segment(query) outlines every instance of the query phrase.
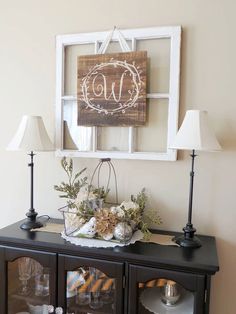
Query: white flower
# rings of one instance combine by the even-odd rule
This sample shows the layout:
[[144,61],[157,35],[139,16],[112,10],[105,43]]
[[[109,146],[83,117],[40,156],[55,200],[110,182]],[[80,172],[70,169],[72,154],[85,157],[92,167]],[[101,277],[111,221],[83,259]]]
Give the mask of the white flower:
[[115,214],[120,218],[124,217],[125,214],[123,209],[119,206],[115,207],[111,207],[111,211],[114,215]]
[[123,201],[120,206],[121,207],[122,207],[126,210],[133,209],[137,209],[139,208],[138,204],[132,201],[128,201],[127,203],[127,201]]
[[111,212],[111,213],[116,214],[117,210],[117,207],[112,207],[110,208]]
[[125,216],[125,214],[122,208],[118,207],[117,210],[117,216],[120,218]]
[[96,193],[95,195],[94,192],[90,192],[88,196],[88,200],[90,201],[91,200],[97,199]]
[[78,205],[78,206],[85,201],[89,201],[95,199],[96,199],[96,195],[92,192],[89,192],[89,195],[88,192],[86,189],[81,189],[77,195],[77,197],[75,201],[76,205]]

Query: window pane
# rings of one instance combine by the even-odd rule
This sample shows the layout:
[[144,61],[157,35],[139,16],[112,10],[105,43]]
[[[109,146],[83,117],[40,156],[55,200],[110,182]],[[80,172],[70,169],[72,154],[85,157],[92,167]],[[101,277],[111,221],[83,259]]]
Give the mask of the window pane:
[[63,104],[63,115],[64,119],[63,128],[63,149],[73,150],[86,151],[91,151],[92,149],[92,127],[88,127],[80,126],[77,125],[77,114],[78,110],[76,101],[64,101]]
[[167,132],[168,110],[168,99],[149,99],[148,110],[147,114],[148,118],[146,126],[136,128],[136,145],[135,152],[166,152],[167,146]]
[[168,93],[169,89],[170,65],[170,39],[151,39],[147,40],[137,40],[137,50],[147,50],[148,54],[148,67],[147,74],[148,72],[147,83],[147,93]]
[[75,45],[67,46],[65,49],[65,69],[64,94],[67,95],[71,95],[76,96],[77,94],[77,60],[78,56],[83,55],[89,55],[94,54],[95,50],[95,45],[93,44],[85,44],[81,45]]
[[128,147],[129,129],[128,127],[99,127],[97,132],[98,132],[97,150],[106,151],[128,151]]

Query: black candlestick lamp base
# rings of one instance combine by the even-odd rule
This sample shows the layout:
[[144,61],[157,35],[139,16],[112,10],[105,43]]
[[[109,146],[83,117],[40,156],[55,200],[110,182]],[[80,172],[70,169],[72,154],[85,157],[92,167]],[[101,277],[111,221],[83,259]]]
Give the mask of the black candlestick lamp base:
[[186,224],[186,227],[183,228],[184,233],[185,234],[177,237],[175,237],[174,241],[182,247],[192,248],[196,248],[201,247],[201,242],[199,238],[195,236],[194,235],[194,234],[196,231],[192,224]]
[[41,222],[36,220],[36,218],[38,214],[35,210],[34,207],[34,166],[34,157],[35,155],[32,150],[29,155],[30,157],[30,163],[28,163],[28,165],[30,168],[30,175],[31,173],[30,180],[30,208],[28,212],[26,213],[27,219],[20,227],[20,228],[24,230],[28,230],[42,227],[43,225]]
[[25,230],[29,230],[37,228],[40,228],[44,225],[39,221],[33,221],[27,220],[27,221],[23,223],[20,227],[21,229]]
[[36,220],[36,217],[38,213],[37,212],[36,213],[34,209],[30,209],[26,214],[27,218],[27,220],[19,227],[24,230],[28,230],[42,227],[43,225],[40,221]]
[[197,248],[201,246],[201,242],[200,241],[194,234],[197,230],[193,227],[192,220],[192,211],[193,193],[194,173],[194,160],[197,155],[195,154],[195,150],[192,150],[192,154],[190,155],[192,159],[191,169],[190,174],[190,181],[189,200],[188,217],[188,221],[185,227],[183,228],[184,234],[178,237],[174,238],[174,241],[182,247],[191,248]]

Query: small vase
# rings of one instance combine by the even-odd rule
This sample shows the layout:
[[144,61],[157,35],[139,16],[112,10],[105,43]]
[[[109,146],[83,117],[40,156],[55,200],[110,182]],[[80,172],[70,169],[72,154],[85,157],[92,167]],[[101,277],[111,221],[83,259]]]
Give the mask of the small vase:
[[162,302],[168,306],[174,306],[178,301],[180,297],[180,287],[176,282],[169,280],[167,280],[167,281],[163,287],[161,287],[161,298]]

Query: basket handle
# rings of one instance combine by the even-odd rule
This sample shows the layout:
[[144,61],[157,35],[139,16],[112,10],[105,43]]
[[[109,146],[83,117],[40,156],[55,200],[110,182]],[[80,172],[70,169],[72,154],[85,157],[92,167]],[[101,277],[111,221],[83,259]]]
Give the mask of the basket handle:
[[114,166],[113,165],[110,158],[101,158],[99,162],[94,171],[92,175],[89,187],[88,193],[89,195],[90,189],[94,180],[94,179],[96,172],[98,176],[98,180],[97,185],[99,189],[100,185],[100,175],[101,169],[105,162],[107,164],[109,168],[108,178],[105,191],[106,191],[107,194],[108,192],[111,176],[112,171],[113,172],[115,180],[115,193],[116,203],[118,203],[118,193],[117,182],[117,178]]

